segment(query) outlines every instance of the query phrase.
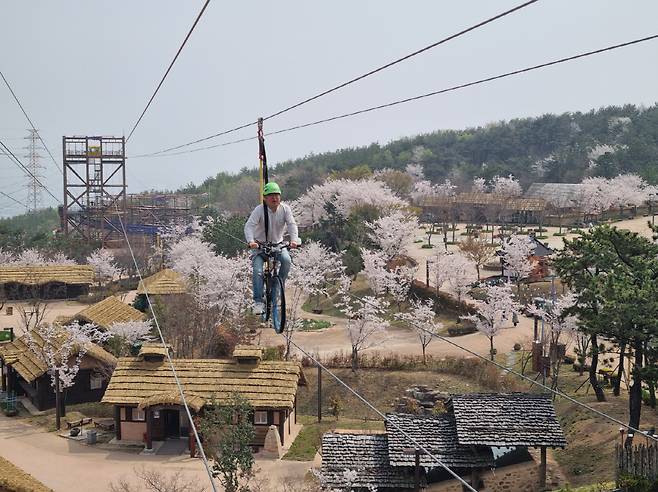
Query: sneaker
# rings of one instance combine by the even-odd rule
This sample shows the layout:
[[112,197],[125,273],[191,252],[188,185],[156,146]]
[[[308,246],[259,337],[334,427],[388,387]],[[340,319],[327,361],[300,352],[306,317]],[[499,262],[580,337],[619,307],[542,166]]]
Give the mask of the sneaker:
[[252,309],[252,313],[256,315],[260,315],[264,313],[265,309],[265,307],[264,303],[260,302],[254,302],[254,305]]

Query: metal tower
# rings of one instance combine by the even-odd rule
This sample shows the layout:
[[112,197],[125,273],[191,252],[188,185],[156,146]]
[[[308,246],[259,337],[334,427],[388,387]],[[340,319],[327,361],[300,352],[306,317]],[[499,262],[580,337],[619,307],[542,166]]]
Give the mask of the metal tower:
[[39,182],[43,177],[41,172],[44,168],[40,163],[41,156],[38,152],[38,145],[39,137],[36,129],[28,129],[29,134],[25,139],[29,141],[29,145],[25,147],[28,153],[23,156],[27,159],[27,168],[32,175],[28,174],[28,181],[26,185],[27,191],[27,201],[28,211],[34,211],[41,207],[42,201],[42,187]]
[[99,241],[105,246],[110,240],[123,238],[119,216],[125,217],[126,204],[125,141],[124,137],[108,137],[96,136],[68,137],[64,136],[63,141],[64,189],[64,205],[61,212],[62,225],[66,237],[73,233],[89,241]]

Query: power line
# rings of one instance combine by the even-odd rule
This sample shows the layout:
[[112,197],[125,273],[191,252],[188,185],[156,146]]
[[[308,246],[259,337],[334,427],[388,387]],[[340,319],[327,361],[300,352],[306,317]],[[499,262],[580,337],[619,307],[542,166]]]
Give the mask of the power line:
[[126,139],[126,142],[128,142],[147,111],[159,90],[187,42],[208,5],[211,0],[206,0],[203,6],[175,55],[162,78],[156,88],[145,107]]
[[0,194],[8,198],[19,205],[20,205],[23,207],[28,208],[26,204],[24,204],[18,200],[6,193],[2,191],[0,191]]
[[144,293],[163,347],[175,381],[184,407],[186,411],[189,423],[193,431],[197,445],[214,492],[217,492],[217,490],[203,446],[193,419],[179,378],[159,324],[157,316],[152,304],[137,261],[127,234],[118,206],[114,204],[119,222],[141,284],[144,286]]
[[[495,21],[535,3],[540,0],[530,0],[508,10],[487,19],[431,44],[385,64],[321,92],[285,108],[277,111],[263,118],[263,120],[268,120],[278,116],[345,87],[391,67],[425,52]],[[218,133],[176,146],[152,153],[147,155],[153,155],[168,152],[199,143],[243,129],[257,123],[258,122],[254,121]]]
[[4,149],[6,153],[5,155],[11,156],[16,165],[23,169],[26,173],[32,177],[38,184],[46,190],[51,197],[55,199],[58,204],[61,200],[55,196],[28,168],[24,165],[6,145],[0,139],[0,144]]
[[[334,121],[375,111],[455,91],[509,77],[533,71],[606,52],[652,40],[658,38],[658,34],[646,37],[590,51],[524,68],[454,86],[383,104],[306,123],[267,133],[266,136],[270,136],[289,132]],[[132,157],[137,158],[156,156],[176,155],[221,147],[256,139],[256,137],[248,137],[238,140],[169,154],[161,154],[165,151],[148,154],[142,154]]]
[[343,381],[334,373],[325,366],[308,352],[302,348],[291,339],[282,334],[290,344],[294,346],[307,357],[315,363],[319,367],[333,377],[336,381],[350,392],[369,408],[380,416],[386,422],[393,426],[406,438],[420,450],[442,467],[452,476],[464,485],[469,491],[478,492],[473,487],[438,458],[434,455],[424,446],[402,429],[398,423],[391,420],[349,385]]
[[18,105],[34,131],[55,165],[59,171],[59,172],[63,174],[63,170],[56,161],[53,156],[49,149],[44,141],[30,118],[16,95],[14,91],[2,72],[0,70],[0,75],[7,86],[12,95],[14,99]]

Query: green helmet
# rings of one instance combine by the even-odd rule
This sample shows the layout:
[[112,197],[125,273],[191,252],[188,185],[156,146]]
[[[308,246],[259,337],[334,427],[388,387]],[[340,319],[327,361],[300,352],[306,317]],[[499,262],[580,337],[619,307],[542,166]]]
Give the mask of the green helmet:
[[266,184],[265,185],[263,191],[264,196],[272,194],[281,194],[281,190],[278,184],[274,182],[270,182]]

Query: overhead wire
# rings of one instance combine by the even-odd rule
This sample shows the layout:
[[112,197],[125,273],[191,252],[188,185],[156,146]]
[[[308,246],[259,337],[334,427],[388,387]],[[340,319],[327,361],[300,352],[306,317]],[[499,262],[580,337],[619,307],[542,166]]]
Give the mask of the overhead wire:
[[60,199],[55,196],[39,179],[39,178],[32,173],[15,155],[0,139],[0,145],[5,151],[7,155],[15,164],[21,168],[39,184],[47,193],[59,203]]
[[[268,115],[263,118],[264,121],[274,118],[317,99],[371,76],[443,44],[511,14],[531,5],[538,2],[540,0],[529,0],[510,9],[493,16],[433,43],[394,60],[346,81],[296,103]],[[252,122],[246,123],[227,130],[172,147],[148,154],[149,155],[154,155],[176,150],[222,136],[248,127],[256,124],[257,120]]]
[[28,208],[30,208],[27,205],[21,202],[15,198],[6,193],[2,191],[0,191],[0,195],[4,196],[9,199],[27,209]]
[[[313,121],[266,133],[265,136],[272,136],[326,123],[359,115],[420,100],[442,94],[448,93],[529,72],[587,57],[657,39],[657,34],[609,46],[599,49],[585,52],[520,69],[515,70],[438,90],[411,97],[406,98],[338,115]],[[235,144],[256,139],[255,136],[232,141],[169,154],[165,154],[162,152],[136,155],[131,158],[157,157],[196,152]]]
[[149,108],[155,97],[168,75],[183,49],[206,9],[210,1],[211,0],[206,0],[202,8],[198,14],[194,22],[177,51],[174,57],[150,98],[144,109],[135,123],[126,139],[126,144],[130,139]]
[[116,203],[114,205],[124,238],[134,264],[140,282],[144,287],[144,293],[150,310],[161,342],[163,347],[176,384],[191,427],[207,473],[212,487],[213,491],[218,492],[216,486],[199,434],[191,414],[184,391],[176,370],[163,334],[155,311],[148,292],[146,285],[143,281],[143,277],[137,261],[118,207]]
[[53,155],[42,138],[39,132],[30,118],[27,113],[14,91],[12,87],[1,71],[0,72],[0,76],[2,78],[13,97],[34,131],[53,162],[61,174],[63,174],[63,171],[53,156]]

